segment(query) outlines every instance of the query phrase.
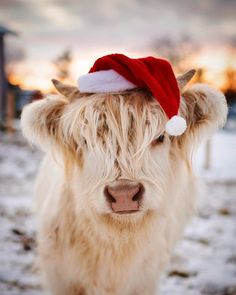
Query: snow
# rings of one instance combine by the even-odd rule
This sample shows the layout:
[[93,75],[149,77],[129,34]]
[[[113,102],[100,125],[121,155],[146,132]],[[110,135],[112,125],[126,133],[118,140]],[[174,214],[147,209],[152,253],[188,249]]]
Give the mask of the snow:
[[202,168],[204,164],[206,150],[204,145],[201,146],[194,160],[194,164],[197,173],[207,181],[216,182],[236,182],[236,136],[234,132],[219,131],[210,141],[211,154],[210,161],[211,165],[209,170],[206,171]]
[[[236,289],[236,172],[236,134],[221,131],[211,140],[212,152],[211,167],[207,172],[202,167],[204,160],[204,146],[200,149],[194,162],[197,174],[201,176],[199,182],[200,191],[199,202],[199,214],[194,218],[186,229],[183,240],[177,246],[166,274],[161,282],[161,295],[181,295],[185,294],[192,295],[236,295]],[[32,190],[34,179],[42,154],[25,143],[20,134],[12,136],[0,135],[0,263],[0,295],[45,295],[40,286],[40,279],[35,266],[36,249],[34,240],[35,234],[35,221],[32,212]]]

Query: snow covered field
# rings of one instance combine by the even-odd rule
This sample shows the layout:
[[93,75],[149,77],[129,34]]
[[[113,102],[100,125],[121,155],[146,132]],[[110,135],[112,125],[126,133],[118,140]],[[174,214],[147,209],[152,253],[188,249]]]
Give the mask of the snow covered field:
[[[186,229],[184,238],[177,247],[166,276],[161,283],[161,295],[236,295],[236,134],[221,132],[212,139],[212,169],[204,173],[201,168],[205,150],[201,148],[195,161],[196,170],[201,177],[200,184],[199,213]],[[0,295],[46,295],[40,288],[39,278],[36,270],[33,266],[35,259],[35,224],[32,212],[32,191],[33,181],[42,155],[37,151],[27,146],[21,136],[8,137],[0,134]]]

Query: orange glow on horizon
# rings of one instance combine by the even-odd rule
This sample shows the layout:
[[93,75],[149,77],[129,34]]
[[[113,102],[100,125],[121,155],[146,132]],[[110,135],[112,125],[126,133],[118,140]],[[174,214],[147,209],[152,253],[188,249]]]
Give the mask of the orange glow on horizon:
[[[191,67],[200,68],[204,70],[202,77],[203,82],[207,82],[218,88],[223,89],[227,82],[225,73],[226,69],[230,68],[236,70],[236,57],[235,50],[231,51],[226,48],[222,48],[215,50],[208,48],[203,48],[194,55],[186,59],[186,63]],[[38,67],[38,70],[36,73],[29,73],[30,68],[29,64],[26,66],[27,62],[19,67],[17,73],[11,73],[9,76],[9,81],[13,84],[18,85],[24,89],[31,90],[39,90],[44,93],[53,91],[53,88],[51,82],[51,78],[56,77],[52,75],[52,66],[50,62],[44,64],[43,72]],[[70,81],[73,83],[76,83],[76,79],[81,75],[87,72],[91,66],[94,60],[94,56],[88,58],[83,58],[83,60],[76,58],[73,61],[71,65],[71,74],[74,79]],[[21,75],[20,72],[20,67],[27,67],[27,74]]]
[[49,92],[52,90],[52,86],[51,85],[50,80],[44,78],[34,77],[26,77],[24,78],[19,75],[13,74],[8,76],[9,81],[14,85],[17,85],[26,90],[39,90],[43,92]]
[[226,48],[213,49],[211,48],[204,48],[193,57],[192,64],[196,67],[202,69],[204,72],[202,77],[203,81],[209,83],[218,88],[223,90],[227,84],[226,70],[230,68],[236,71],[236,50],[229,50]]

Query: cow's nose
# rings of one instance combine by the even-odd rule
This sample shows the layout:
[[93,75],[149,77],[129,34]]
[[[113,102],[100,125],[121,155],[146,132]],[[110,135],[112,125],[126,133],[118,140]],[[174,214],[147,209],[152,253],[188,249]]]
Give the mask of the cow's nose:
[[109,203],[113,211],[113,212],[122,214],[127,213],[131,213],[135,212],[139,210],[140,202],[143,198],[144,190],[143,184],[139,183],[121,180],[123,181],[118,182],[117,181],[115,185],[109,185],[105,187],[104,193],[106,197],[107,202]]

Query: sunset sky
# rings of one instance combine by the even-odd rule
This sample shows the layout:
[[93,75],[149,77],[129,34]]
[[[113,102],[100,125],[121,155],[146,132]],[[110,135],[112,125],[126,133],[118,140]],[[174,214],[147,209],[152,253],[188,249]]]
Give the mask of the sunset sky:
[[[73,62],[71,70],[73,80],[83,73],[87,72],[96,58],[109,53],[120,52],[135,57],[155,54],[158,55],[158,46],[154,49],[154,44],[158,44],[158,40],[167,38],[177,41],[187,35],[197,47],[185,67],[205,67],[209,69],[208,77],[211,77],[211,71],[217,75],[226,67],[236,68],[235,48],[236,44],[236,0],[167,0],[163,1],[153,0],[81,0],[54,0],[0,0],[0,24],[18,32],[18,37],[7,37],[7,52],[8,58],[11,62],[8,66],[13,82],[20,83],[26,88],[38,88],[45,90],[50,88],[50,81],[56,74],[52,61],[66,49],[70,49],[73,56]],[[221,78],[219,75],[218,85]]]

